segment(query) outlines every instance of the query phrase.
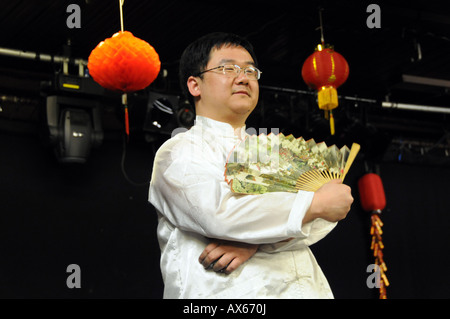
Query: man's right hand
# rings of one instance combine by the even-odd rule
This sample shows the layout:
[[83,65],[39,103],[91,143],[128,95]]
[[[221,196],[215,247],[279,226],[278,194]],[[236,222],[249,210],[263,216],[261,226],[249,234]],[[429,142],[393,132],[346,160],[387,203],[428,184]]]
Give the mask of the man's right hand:
[[306,213],[302,223],[306,223],[316,218],[321,218],[331,222],[336,222],[345,218],[349,212],[354,199],[351,194],[351,188],[343,183],[340,179],[336,179],[325,184],[318,190],[315,193],[309,209]]

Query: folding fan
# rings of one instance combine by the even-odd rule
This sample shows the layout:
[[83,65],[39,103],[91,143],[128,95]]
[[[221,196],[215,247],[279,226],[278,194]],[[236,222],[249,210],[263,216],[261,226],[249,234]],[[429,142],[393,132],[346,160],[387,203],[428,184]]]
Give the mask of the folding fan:
[[292,135],[285,136],[281,133],[276,135],[271,134],[251,135],[237,145],[228,156],[225,172],[225,180],[230,185],[233,192],[244,194],[259,194],[278,191],[295,192],[302,190],[314,192],[326,183],[334,179],[344,179],[361,146],[354,142],[350,150],[346,145],[340,149],[335,145],[328,147],[325,142],[317,143],[312,139],[306,141],[302,137],[296,138]]

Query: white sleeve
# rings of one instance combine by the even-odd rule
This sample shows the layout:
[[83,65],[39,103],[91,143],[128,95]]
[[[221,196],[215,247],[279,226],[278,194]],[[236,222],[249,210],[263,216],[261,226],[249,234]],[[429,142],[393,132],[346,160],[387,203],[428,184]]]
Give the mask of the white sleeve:
[[302,220],[311,203],[314,193],[302,191],[297,193],[277,192],[258,195],[243,195],[233,193],[224,179],[224,168],[209,162],[200,156],[191,156],[189,159],[183,156],[173,156],[173,150],[169,148],[157,152],[149,192],[149,200],[173,225],[183,230],[197,233],[207,237],[221,239],[258,244],[278,242],[290,238],[305,238],[309,235],[302,231]]
[[302,231],[305,237],[292,238],[292,240],[278,242],[276,243],[265,244],[260,246],[258,250],[268,253],[276,253],[282,251],[291,251],[300,249],[305,247],[310,246],[319,241],[327,235],[334,229],[338,222],[330,222],[320,218],[318,218],[309,222],[302,226]]

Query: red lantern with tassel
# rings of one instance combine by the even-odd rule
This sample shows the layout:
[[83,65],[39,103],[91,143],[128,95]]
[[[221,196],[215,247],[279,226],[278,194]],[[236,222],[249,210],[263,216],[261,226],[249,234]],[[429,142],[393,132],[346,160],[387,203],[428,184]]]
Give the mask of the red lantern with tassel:
[[305,61],[302,68],[302,78],[309,87],[318,91],[318,106],[325,111],[325,116],[330,118],[330,127],[331,135],[334,135],[335,131],[334,124],[334,119],[331,111],[338,106],[337,88],[347,80],[349,73],[349,67],[347,62],[343,56],[334,50],[332,46],[326,46],[322,43],[317,46],[315,52],[308,57]]
[[147,42],[136,37],[130,32],[124,31],[123,24],[123,15],[122,8],[124,0],[119,0],[120,11],[121,31],[114,34],[112,37],[100,42],[92,51],[88,60],[88,65],[89,72],[93,79],[103,87],[110,90],[123,92],[122,97],[122,103],[124,107],[125,115],[125,130],[128,137],[129,135],[129,128],[127,98],[127,93],[144,89],[148,86],[155,80],[159,73],[161,65],[158,55],[153,47]]
[[337,88],[347,80],[349,73],[349,67],[347,62],[340,53],[335,52],[333,47],[325,44],[322,19],[322,14],[323,8],[319,8],[319,13],[321,37],[321,43],[316,47],[315,52],[308,57],[305,61],[302,68],[302,77],[306,84],[311,88],[317,90],[318,94],[318,102],[319,108],[325,110],[325,117],[329,118],[331,135],[335,135],[335,128],[332,110],[338,106]]
[[381,179],[377,174],[369,173],[359,179],[358,186],[362,208],[366,211],[371,213],[371,224],[370,234],[372,235],[371,248],[380,275],[379,286],[380,299],[386,299],[386,287],[390,285],[385,273],[387,268],[383,258],[383,251],[384,245],[382,241],[382,236],[383,232],[382,229],[383,223],[380,216],[382,211],[386,205],[385,193]]

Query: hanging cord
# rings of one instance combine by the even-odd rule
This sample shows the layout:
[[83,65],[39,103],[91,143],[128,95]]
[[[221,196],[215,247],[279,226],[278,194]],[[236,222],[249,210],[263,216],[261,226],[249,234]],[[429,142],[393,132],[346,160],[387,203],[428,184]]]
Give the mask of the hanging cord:
[[[125,162],[127,150],[127,146],[128,142],[127,143],[127,138],[124,134],[123,139],[123,145],[121,161],[121,169],[124,177],[128,182],[134,186],[140,187],[144,186],[148,186],[150,182],[150,178],[144,182],[136,182],[131,179],[126,172],[125,167]],[[153,151],[154,149],[154,144],[153,146]]]
[[324,10],[321,6],[319,9],[319,17],[320,25],[319,29],[320,27],[321,37],[321,42],[323,46],[325,44],[324,37],[322,15],[322,11]]
[[[123,136],[123,147],[121,161],[121,168],[124,178],[131,184],[138,187],[146,186],[150,184],[150,179],[144,182],[136,182],[131,179],[126,172],[125,167],[125,161],[127,150],[127,144],[129,141],[129,122],[128,107],[128,103],[127,94],[123,92],[122,97],[122,104],[124,108],[124,112],[125,130],[126,135]],[[123,8],[124,0],[119,0],[120,16],[121,31],[124,32],[123,13]]]
[[[127,94],[125,92],[122,96],[122,107],[123,105],[125,111],[124,116],[125,121],[124,122],[125,129],[125,133],[123,136],[123,147],[121,161],[121,168],[123,175],[127,181],[131,184],[135,186],[144,186],[149,185],[150,179],[144,182],[136,182],[130,179],[127,174],[125,168],[125,162],[127,150],[127,145],[129,142],[130,133],[129,129],[128,106]],[[156,153],[155,148],[153,143],[152,146],[154,155]]]
[[123,7],[122,9],[124,2],[124,0],[119,0],[120,14],[120,15],[121,31],[123,32],[124,31],[123,16]]

